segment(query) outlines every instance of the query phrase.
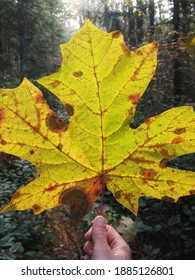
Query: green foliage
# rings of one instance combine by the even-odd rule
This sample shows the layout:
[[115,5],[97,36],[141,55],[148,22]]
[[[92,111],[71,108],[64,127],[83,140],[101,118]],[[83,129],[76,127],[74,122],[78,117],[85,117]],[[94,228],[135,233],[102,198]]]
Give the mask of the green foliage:
[[139,218],[136,225],[137,234],[135,243],[131,245],[135,253],[134,258],[139,259],[171,259],[175,260],[180,259],[194,259],[195,251],[194,229],[195,227],[195,195],[190,197],[186,197],[180,198],[178,202],[175,204],[150,198],[141,198],[140,203]]
[[12,80],[12,85],[17,85],[19,80],[26,76],[32,79],[36,79],[41,75],[46,74],[57,70],[60,63],[61,56],[60,55],[59,44],[63,42],[67,38],[65,38],[63,22],[66,11],[63,8],[63,3],[59,0],[50,1],[40,0],[34,0],[36,1],[26,0],[15,1],[7,0],[0,0],[0,71],[0,86],[7,87],[10,80]]
[[[11,212],[0,216],[0,259],[52,259],[52,235],[50,229],[49,231],[48,223],[44,215],[35,216],[31,211],[24,212]],[[35,168],[27,162],[22,160],[16,160],[10,167],[9,169],[4,167],[0,169],[0,195],[1,199],[0,204],[3,205],[7,202],[17,188],[31,180],[35,175]]]

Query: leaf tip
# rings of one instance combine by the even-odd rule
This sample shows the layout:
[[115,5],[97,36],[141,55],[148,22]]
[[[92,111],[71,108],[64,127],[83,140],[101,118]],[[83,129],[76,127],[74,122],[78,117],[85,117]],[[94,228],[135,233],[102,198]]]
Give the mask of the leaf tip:
[[38,214],[42,212],[43,210],[41,206],[37,204],[34,204],[32,207],[32,208],[34,212],[34,214]]
[[83,27],[86,28],[84,27],[88,28],[92,28],[95,29],[93,28],[97,29],[97,27],[93,24],[89,18],[85,18],[85,21]]
[[195,190],[190,190],[189,193],[189,195],[195,195]]
[[121,36],[123,36],[121,32],[118,30],[111,32],[111,37],[114,39],[116,39],[120,37]]

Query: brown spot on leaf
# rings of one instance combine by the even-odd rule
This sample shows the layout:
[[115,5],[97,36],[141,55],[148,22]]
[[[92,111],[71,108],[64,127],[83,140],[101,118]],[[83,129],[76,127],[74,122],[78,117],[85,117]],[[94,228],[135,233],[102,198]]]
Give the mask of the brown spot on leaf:
[[145,169],[145,168],[141,170],[141,174],[144,178],[146,180],[153,180],[155,178],[156,174],[157,174],[155,170],[151,169]]
[[24,147],[24,143],[18,142],[17,141],[17,145],[21,146],[19,147]]
[[124,195],[127,201],[131,201],[132,196],[133,198],[132,193],[127,193]]
[[154,49],[156,49],[154,48],[159,47],[159,43],[160,45],[159,41],[155,41],[154,43],[153,41],[153,45],[152,52],[153,50]]
[[121,33],[118,29],[117,31],[112,32],[111,35],[113,39],[119,38],[122,34]]
[[56,87],[60,85],[62,83],[60,81],[56,80],[54,81],[50,84],[52,87]]
[[140,94],[139,93],[135,93],[135,94],[129,96],[128,99],[128,100],[132,102],[132,104],[137,105],[138,101],[139,103],[140,98]]
[[35,99],[36,103],[43,104],[45,103],[45,100],[41,92],[38,92],[36,96],[35,95]]
[[115,194],[115,198],[118,199],[122,198],[123,194],[123,192],[121,191],[117,191]]
[[145,59],[143,59],[140,63],[139,67],[137,67],[133,74],[131,78],[132,81],[136,81],[137,80],[143,65],[145,63]]
[[17,107],[22,104],[22,103],[15,99],[14,102],[15,107]]
[[21,194],[18,190],[17,192],[15,192],[12,198],[13,199],[17,199],[22,196],[21,195]]
[[77,220],[81,219],[86,213],[87,213],[89,205],[89,201],[85,192],[83,189],[77,189],[74,188],[64,191],[60,197],[60,201],[58,201],[62,204],[65,204],[69,209],[69,218]]
[[180,137],[177,137],[173,139],[172,142],[174,144],[180,143],[184,141],[184,139]]
[[59,149],[61,151],[63,147],[63,146],[60,142],[57,147],[57,149]]
[[0,110],[0,125],[4,122],[5,118],[5,110],[6,109],[2,108]]
[[48,113],[46,120],[46,124],[49,129],[54,132],[65,131],[68,129],[68,125],[61,120],[57,115],[50,113],[49,115]]
[[36,152],[34,150],[30,150],[30,154],[32,155]]
[[160,148],[161,147],[165,145],[162,143],[156,143],[155,146],[156,148]]
[[71,95],[75,95],[77,93],[75,91],[71,89],[70,92]]
[[136,49],[138,50],[135,50],[135,54],[140,55],[142,55],[142,51],[140,49]]
[[185,132],[186,130],[186,128],[178,128],[174,130],[174,133],[177,134],[181,134]]
[[[32,126],[34,125],[30,126],[33,128],[33,133],[36,134],[39,132],[39,126]],[[28,123],[30,124],[29,121]]]
[[175,185],[175,182],[171,180],[168,180],[167,183],[170,187],[171,186]]
[[149,118],[145,120],[145,124],[150,125],[152,122],[152,118]]
[[161,152],[161,154],[167,158],[170,158],[170,156],[167,150],[162,148],[160,152]]
[[13,99],[15,98],[15,92],[11,90],[8,92],[3,94],[2,96],[5,97],[3,96],[8,96]]
[[82,71],[78,71],[76,72],[75,73],[74,71],[73,76],[77,77],[81,77],[83,74],[83,72]]
[[167,166],[167,159],[162,159],[159,164],[160,167],[162,168],[166,168]]
[[45,141],[48,141],[48,137],[44,135],[43,138]]
[[65,107],[67,112],[69,116],[73,116],[74,114],[74,110],[73,106],[67,103],[66,105],[65,103]]
[[52,185],[54,186],[50,185],[49,187],[44,190],[44,192],[51,192],[59,187],[57,186],[59,185]]
[[131,159],[131,160],[137,163],[139,163],[144,162],[149,164],[154,162],[150,160],[148,160],[143,156],[136,157],[138,156],[134,157],[135,156],[129,158]]
[[195,190],[190,190],[189,193],[191,195],[195,195]]
[[136,81],[138,78],[138,76],[140,72],[140,67],[136,69],[131,78],[131,81]]
[[163,196],[162,199],[163,200],[169,202],[174,202],[176,201],[172,198],[167,196]]
[[36,204],[35,203],[32,207],[32,208],[35,213],[39,213],[41,211],[42,207],[40,205]]
[[126,43],[121,43],[121,47],[124,53],[124,54],[129,56],[131,52],[125,44]]
[[0,144],[4,146],[5,145],[7,144],[7,140],[6,142],[3,138],[1,141],[0,139]]
[[[6,145],[7,143],[7,141],[2,138],[0,138],[0,145]],[[1,137],[1,136],[0,135],[0,137]]]

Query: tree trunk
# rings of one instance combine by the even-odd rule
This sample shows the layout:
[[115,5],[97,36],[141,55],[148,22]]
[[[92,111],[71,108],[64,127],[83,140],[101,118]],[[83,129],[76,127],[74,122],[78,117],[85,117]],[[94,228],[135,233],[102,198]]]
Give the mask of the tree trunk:
[[154,25],[154,19],[155,13],[154,0],[150,0],[149,3],[149,33],[148,31],[149,35],[149,42],[155,41],[154,40],[154,30],[155,32]]
[[178,50],[178,41],[180,36],[179,31],[180,23],[180,19],[179,17],[180,13],[179,0],[173,0],[173,26],[174,30],[172,38],[173,48],[174,48],[173,71],[173,81],[174,91],[174,95],[177,96],[177,100],[179,101],[181,100],[182,92],[182,75],[180,67],[179,55]]
[[142,6],[143,4],[141,0],[137,0],[137,6],[138,8],[136,12],[137,34],[137,44],[141,44],[143,40],[144,35],[143,28],[143,24],[144,20],[143,17]]
[[[190,1],[188,0],[181,0],[181,7],[182,17],[182,21],[181,26],[182,24],[182,30],[185,36],[187,35],[190,30],[190,21],[189,17],[191,12],[190,3]],[[195,3],[194,4],[195,6]]]
[[179,7],[179,0],[173,0],[173,6],[174,4],[173,9],[173,23],[174,29],[177,33],[179,30],[179,22],[180,24],[179,15],[180,12]]
[[19,35],[20,53],[20,75],[22,79],[25,75],[25,65],[27,65],[27,12],[26,5],[25,1],[21,0],[19,1],[18,2],[18,8],[19,26]]
[[136,38],[135,34],[136,36],[135,27],[135,18],[133,10],[133,4],[131,0],[130,3],[129,3],[127,12],[128,18],[128,31],[129,43],[130,47],[135,47],[136,45]]

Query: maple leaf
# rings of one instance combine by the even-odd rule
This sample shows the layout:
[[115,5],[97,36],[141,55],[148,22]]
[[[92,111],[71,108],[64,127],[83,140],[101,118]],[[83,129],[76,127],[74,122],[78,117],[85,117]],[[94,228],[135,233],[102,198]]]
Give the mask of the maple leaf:
[[58,72],[46,77],[41,78],[38,82],[57,96],[62,101],[69,115],[70,123],[66,124],[49,108],[40,90],[26,79],[16,89],[2,89],[0,96],[0,151],[18,156],[32,162],[40,172],[40,176],[27,185],[22,187],[14,194],[9,204],[1,211],[33,209],[35,213],[39,213],[46,209],[55,207],[64,203],[69,205],[74,217],[83,215],[92,208],[94,202],[104,190],[105,184],[117,200],[136,215],[138,208],[138,200],[140,196],[151,196],[155,198],[176,201],[179,197],[195,193],[195,172],[170,168],[166,164],[169,159],[189,153],[194,152],[195,140],[195,114],[191,107],[180,107],[171,109],[159,115],[149,118],[136,129],[129,128],[129,124],[134,115],[136,106],[147,86],[152,78],[156,67],[158,42],[153,42],[135,51],[130,51],[125,44],[122,34],[118,31],[107,33],[97,29],[88,19],[85,24],[77,34],[66,44],[61,46],[63,59],[61,67]]

